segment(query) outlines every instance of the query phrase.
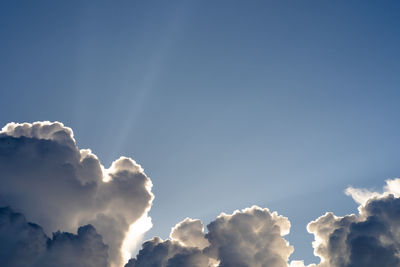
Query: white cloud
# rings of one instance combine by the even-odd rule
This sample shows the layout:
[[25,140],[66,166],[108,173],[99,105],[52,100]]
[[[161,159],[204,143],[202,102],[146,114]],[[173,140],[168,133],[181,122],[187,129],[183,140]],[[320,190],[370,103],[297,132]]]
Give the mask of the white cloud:
[[187,247],[196,247],[200,249],[204,249],[205,247],[209,246],[209,243],[205,237],[204,228],[203,223],[199,220],[194,220],[187,217],[185,220],[179,223],[174,227],[172,229],[170,236],[171,239],[179,242],[183,245]]
[[[0,208],[0,260],[5,267],[50,266],[106,267],[123,265],[122,257],[130,257],[130,252],[152,225],[151,219],[148,215],[154,196],[151,192],[152,183],[140,165],[130,158],[122,157],[114,161],[109,168],[105,168],[89,149],[78,149],[71,129],[58,122],[37,122],[23,124],[9,123],[0,131],[0,206],[10,206],[19,212],[15,212],[8,208]],[[290,231],[289,219],[265,208],[254,206],[228,214],[222,213],[204,229],[202,221],[187,218],[172,228],[169,240],[163,240],[157,237],[145,242],[136,257],[130,260],[126,267],[216,267],[305,267],[303,260],[294,260],[289,263],[289,257],[294,249],[284,238]],[[307,267],[351,267],[400,266],[400,178],[387,180],[382,192],[350,187],[344,191],[359,204],[358,213],[339,217],[329,212],[309,223],[307,229],[315,238],[313,243],[314,253],[321,259],[320,263],[307,265]],[[78,229],[77,234],[56,232],[51,239],[47,236],[58,230],[72,232]],[[28,220],[38,224],[29,223],[20,213],[24,214]]]
[[115,266],[121,266],[121,247],[130,225],[140,218],[147,215],[154,197],[151,191],[151,182],[144,172],[140,165],[130,158],[122,157],[113,162],[110,168],[104,168],[97,157],[87,149],[79,150],[73,137],[73,131],[59,122],[37,122],[21,124],[10,123],[5,126],[0,133],[0,172],[2,176],[2,185],[0,189],[0,205],[10,206],[22,212],[28,219],[41,225],[48,234],[59,230],[72,232],[81,225],[92,224],[103,237],[105,242],[109,247],[110,261]]
[[288,219],[268,210],[254,206],[228,215],[223,213],[207,225],[208,233],[203,233],[203,224],[198,220],[186,219],[175,226],[171,233],[171,240],[163,241],[157,237],[144,243],[142,249],[136,258],[131,260],[126,267],[158,266],[162,267],[217,266],[245,266],[260,267],[264,266],[279,267],[286,267],[288,259],[294,248],[282,237],[289,233],[290,225]]

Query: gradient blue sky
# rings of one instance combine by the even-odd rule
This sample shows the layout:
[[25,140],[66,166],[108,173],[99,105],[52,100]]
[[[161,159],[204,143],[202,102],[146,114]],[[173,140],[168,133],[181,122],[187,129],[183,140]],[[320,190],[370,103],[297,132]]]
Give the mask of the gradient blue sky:
[[342,192],[348,185],[380,189],[384,179],[400,176],[399,152],[400,118],[399,104],[400,98],[400,1],[199,1],[0,1],[0,123],[45,120],[57,120],[73,128],[79,147],[92,149],[106,167],[120,155],[130,156],[142,165],[154,184],[153,191],[156,197],[151,212],[154,226],[147,236],[167,237],[172,226],[186,217],[200,218],[206,224],[222,211],[229,212],[255,204],[278,212],[290,218],[293,227],[287,239],[296,247],[291,259],[305,259],[306,263],[318,261],[312,254],[311,242],[314,238],[305,231],[307,223],[329,210],[341,215],[356,211],[356,204]]

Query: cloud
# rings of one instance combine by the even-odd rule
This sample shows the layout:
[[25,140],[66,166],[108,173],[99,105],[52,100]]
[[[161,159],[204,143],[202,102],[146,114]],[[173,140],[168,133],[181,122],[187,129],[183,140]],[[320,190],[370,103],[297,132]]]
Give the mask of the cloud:
[[163,241],[157,237],[144,243],[137,257],[129,262],[125,267],[160,266],[178,266],[182,267],[197,266],[218,266],[222,267],[229,266],[252,266],[256,267],[260,266],[282,267],[287,265],[288,258],[294,250],[282,236],[289,234],[290,224],[287,218],[279,215],[275,212],[271,213],[269,210],[254,206],[250,208],[235,212],[229,215],[223,213],[207,226],[208,232],[204,234],[202,223],[198,220],[186,219],[175,226],[172,230],[169,240]]
[[398,192],[397,190],[400,179],[393,180],[388,180],[383,193],[374,192],[363,189],[347,188],[346,193],[351,195],[360,205],[358,215],[353,214],[340,217],[336,216],[332,213],[327,213],[309,224],[307,228],[310,233],[314,234],[315,240],[313,244],[314,248],[315,254],[321,258],[321,262],[318,266],[342,267],[369,266],[400,266],[400,198],[397,197]]
[[166,266],[170,267],[185,266],[199,267],[208,266],[209,258],[203,254],[201,250],[197,248],[193,247],[186,247],[177,241],[169,240],[164,241],[157,237],[156,237],[151,240],[147,241],[143,244],[138,256],[135,259],[131,259],[124,267],[137,267],[160,266],[158,267]]
[[174,227],[173,227],[170,235],[171,239],[180,242],[183,246],[190,247],[196,247],[200,249],[204,249],[205,247],[209,246],[209,242],[205,237],[203,223],[199,220],[194,220],[187,217],[185,220],[179,223]]
[[[203,225],[200,221],[187,218],[172,228],[170,239],[164,241],[157,237],[144,243],[136,258],[131,259],[127,267],[158,266],[162,267],[169,266],[181,267],[194,266],[217,266],[221,267],[244,266],[254,267],[263,266],[275,266],[304,267],[304,261],[298,260],[288,261],[293,249],[283,237],[289,233],[290,223],[286,217],[279,216],[274,212],[254,206],[254,207],[234,212],[231,216],[223,213],[207,226],[207,233],[204,232]],[[313,245],[315,255],[321,258],[321,263],[307,265],[307,267],[355,267],[400,266],[400,179],[387,180],[382,193],[350,187],[346,189],[345,193],[351,196],[360,204],[358,214],[352,214],[341,217],[329,212],[308,224],[307,229],[315,238]]]
[[102,166],[98,158],[88,149],[79,150],[73,137],[73,131],[59,122],[37,122],[21,124],[10,123],[5,126],[0,133],[0,172],[2,177],[0,189],[0,206],[10,206],[22,212],[28,219],[42,226],[47,235],[58,230],[72,232],[81,225],[92,224],[103,238],[109,249],[110,263],[115,266],[121,266],[121,247],[130,225],[140,218],[147,215],[154,197],[151,191],[152,184],[140,166],[130,158],[122,157],[113,162],[111,166],[107,169]]
[[27,222],[25,218],[22,214],[14,212],[9,208],[0,208],[0,261],[3,267],[52,267],[50,266],[65,267],[73,266],[78,267],[104,267],[108,266],[108,247],[103,242],[101,237],[91,225],[81,226],[76,234],[58,232],[54,233],[52,239],[48,238],[41,227],[36,224]]
[[211,245],[208,250],[215,255],[220,262],[220,266],[263,266],[267,264],[272,267],[285,266],[289,256],[293,252],[293,248],[282,236],[289,234],[290,222],[286,217],[280,216],[275,212],[271,213],[268,209],[264,209],[254,206],[250,208],[235,212],[231,215],[222,214],[207,226],[208,230],[206,237]]
[[[1,177],[0,196],[0,228],[0,263],[7,267],[48,267],[52,266],[99,267],[118,267],[123,265],[123,249],[127,250],[139,242],[152,223],[148,213],[154,197],[151,191],[152,183],[138,164],[130,158],[122,157],[113,162],[109,168],[105,168],[89,149],[78,149],[71,129],[58,122],[37,122],[20,124],[9,123],[0,132],[0,173]],[[264,208],[254,206],[228,214],[222,213],[205,227],[200,220],[187,218],[172,228],[169,239],[165,240],[156,237],[143,243],[137,256],[129,260],[125,267],[215,267],[305,267],[303,260],[288,261],[294,249],[283,237],[289,233],[290,223],[288,219]],[[381,192],[350,187],[344,191],[359,204],[358,213],[341,216],[328,212],[307,225],[307,230],[314,235],[314,252],[322,261],[307,267],[351,267],[400,266],[400,179],[387,180]]]
[[354,201],[361,205],[361,206],[365,205],[367,201],[373,198],[380,198],[385,197],[391,194],[395,196],[396,197],[400,197],[400,179],[398,178],[396,179],[390,179],[385,181],[385,186],[383,187],[383,191],[382,193],[371,191],[367,189],[348,187],[345,191],[346,195],[348,195],[352,197]]

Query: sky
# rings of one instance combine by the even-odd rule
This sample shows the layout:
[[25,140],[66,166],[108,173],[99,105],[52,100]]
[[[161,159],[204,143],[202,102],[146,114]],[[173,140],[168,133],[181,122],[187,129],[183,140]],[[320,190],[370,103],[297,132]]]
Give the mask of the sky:
[[378,191],[387,180],[400,176],[398,160],[400,124],[398,108],[400,73],[400,3],[395,1],[229,1],[1,1],[0,6],[0,128],[10,122],[58,121],[73,129],[78,148],[90,148],[107,169],[119,156],[131,157],[144,168],[145,176],[151,178],[154,197],[149,215],[153,223],[152,229],[146,233],[145,240],[159,235],[163,239],[168,237],[172,227],[187,217],[209,222],[222,212],[229,213],[255,205],[275,211],[291,220],[290,234],[285,237],[295,249],[290,259],[304,259],[306,264],[318,262],[311,244],[314,238],[306,229],[308,223],[330,210],[339,216],[357,212],[358,205],[344,191],[350,186]]

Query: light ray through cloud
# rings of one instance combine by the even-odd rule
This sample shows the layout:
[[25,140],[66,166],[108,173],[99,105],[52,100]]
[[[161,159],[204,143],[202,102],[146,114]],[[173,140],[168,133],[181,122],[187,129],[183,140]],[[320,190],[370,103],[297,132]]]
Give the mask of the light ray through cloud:
[[400,178],[399,152],[400,46],[400,1],[390,0],[386,2],[358,0],[317,1],[236,1],[224,0],[84,1],[0,1],[0,137],[0,267],[238,267],[353,267],[400,266]]
[[126,263],[134,256],[133,253],[139,248],[140,248],[141,243],[143,240],[145,233],[151,229],[153,225],[151,220],[151,216],[150,218],[147,213],[146,213],[134,223],[130,225],[128,233],[127,233],[123,242],[122,248],[123,262]]
[[110,154],[111,157],[120,153],[122,148],[133,131],[137,127],[136,122],[138,117],[145,106],[154,89],[159,77],[163,72],[165,68],[168,68],[167,63],[172,54],[175,52],[174,45],[183,34],[185,29],[185,24],[189,18],[194,6],[194,1],[185,1],[175,5],[174,12],[169,16],[169,20],[164,29],[155,48],[152,52],[145,66],[146,70],[141,82],[137,87],[133,88],[129,84],[125,83],[125,91],[116,98],[114,107],[119,107],[124,98],[129,98],[131,102],[127,110],[121,113],[126,115],[119,119],[123,122],[119,126],[118,136]]

